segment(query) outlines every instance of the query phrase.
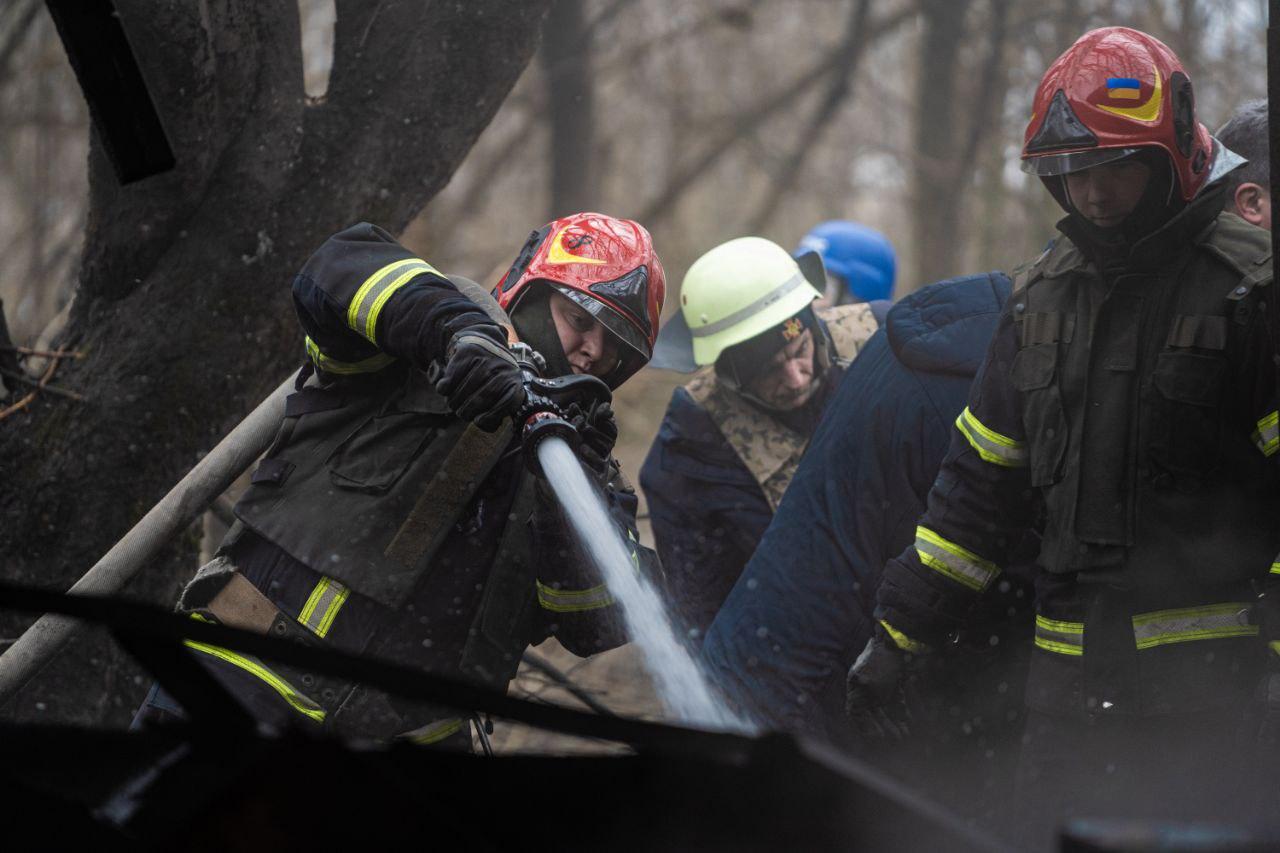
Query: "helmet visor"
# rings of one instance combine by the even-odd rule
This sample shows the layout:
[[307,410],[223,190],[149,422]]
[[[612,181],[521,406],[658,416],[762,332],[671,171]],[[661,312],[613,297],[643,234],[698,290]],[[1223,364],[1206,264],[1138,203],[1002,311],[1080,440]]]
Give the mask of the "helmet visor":
[[1021,169],[1029,174],[1041,177],[1061,176],[1084,170],[1123,159],[1136,153],[1141,149],[1135,148],[1107,148],[1057,154],[1050,154],[1024,158],[1021,162]]
[[645,362],[649,360],[652,354],[647,340],[633,322],[605,303],[581,291],[560,284],[553,281],[547,282],[558,292],[591,314],[613,337]]

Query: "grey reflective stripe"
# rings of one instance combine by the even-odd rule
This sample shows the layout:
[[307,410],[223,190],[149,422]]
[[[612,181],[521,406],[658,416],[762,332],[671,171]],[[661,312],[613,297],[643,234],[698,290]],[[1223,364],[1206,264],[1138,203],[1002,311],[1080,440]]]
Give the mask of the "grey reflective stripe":
[[764,309],[807,282],[801,273],[797,272],[794,276],[757,300],[725,317],[704,326],[690,327],[690,335],[695,338],[709,336],[734,326]]
[[1035,629],[1035,646],[1050,652],[1071,656],[1082,656],[1084,647],[1083,634],[1083,623],[1055,620],[1037,614]]
[[980,592],[999,574],[999,568],[960,546],[947,540],[928,528],[917,526],[915,548],[923,564],[967,587]]
[[349,595],[349,589],[337,581],[323,576],[304,605],[298,617],[298,621],[314,632],[319,637],[325,637],[330,629],[337,614]]
[[606,586],[602,585],[583,590],[566,590],[556,589],[537,581],[538,602],[542,608],[554,612],[576,612],[604,608],[612,605],[614,601]]
[[382,307],[395,291],[419,274],[436,271],[428,264],[419,258],[409,258],[386,265],[378,270],[361,285],[348,308],[348,325],[371,342],[375,342],[376,321]]
[[967,406],[955,422],[957,428],[984,461],[1005,467],[1015,468],[1026,467],[1028,463],[1028,453],[1025,443],[1004,436],[987,427],[976,418]]
[[448,718],[442,720],[438,720],[421,727],[396,736],[400,739],[406,740],[417,745],[427,745],[441,741],[461,730],[464,724],[463,720],[459,718]]
[[1249,604],[1242,602],[1231,602],[1215,605],[1158,611],[1134,616],[1133,621],[1135,640],[1139,650],[1167,644],[1199,640],[1257,636],[1259,632],[1258,626],[1249,624]]

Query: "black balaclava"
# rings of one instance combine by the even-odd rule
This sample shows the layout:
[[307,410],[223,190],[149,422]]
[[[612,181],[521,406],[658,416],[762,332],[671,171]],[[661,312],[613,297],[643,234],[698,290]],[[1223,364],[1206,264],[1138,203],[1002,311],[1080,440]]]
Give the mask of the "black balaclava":
[[1136,206],[1119,225],[1106,228],[1093,224],[1075,206],[1067,190],[1065,175],[1044,179],[1050,191],[1069,215],[1070,228],[1068,234],[1087,254],[1093,257],[1104,275],[1123,267],[1131,248],[1138,242],[1161,228],[1187,206],[1178,189],[1170,158],[1161,148],[1146,147],[1133,154],[1132,158],[1146,164],[1150,170],[1150,177],[1143,194]]
[[564,352],[551,314],[549,301],[551,289],[545,283],[531,287],[510,312],[511,321],[520,340],[533,348],[546,360],[546,377],[570,376],[573,372]]

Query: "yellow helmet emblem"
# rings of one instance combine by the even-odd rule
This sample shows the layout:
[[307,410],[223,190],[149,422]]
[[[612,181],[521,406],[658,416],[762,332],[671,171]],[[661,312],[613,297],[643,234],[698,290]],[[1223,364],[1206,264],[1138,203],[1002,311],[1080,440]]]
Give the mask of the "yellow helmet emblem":
[[1116,115],[1126,118],[1146,123],[1157,122],[1160,116],[1162,93],[1162,80],[1159,70],[1153,65],[1154,80],[1153,91],[1146,102],[1134,107],[1121,107],[1099,104],[1098,108]]
[[[564,264],[577,263],[597,265],[608,263],[604,260],[588,258],[572,254],[566,249],[563,243],[564,233],[569,229],[566,227],[557,232],[554,237],[545,262],[549,264]],[[586,240],[593,239],[587,236]]]

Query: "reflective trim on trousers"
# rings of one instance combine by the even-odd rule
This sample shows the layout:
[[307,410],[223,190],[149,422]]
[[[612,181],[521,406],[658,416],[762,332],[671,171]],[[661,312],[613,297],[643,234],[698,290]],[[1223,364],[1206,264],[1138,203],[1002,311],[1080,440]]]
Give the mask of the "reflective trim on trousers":
[[1133,617],[1134,634],[1139,650],[1162,645],[1199,640],[1252,636],[1258,636],[1259,626],[1249,624],[1249,605],[1240,601],[1221,604],[1166,610],[1140,614]]
[[956,419],[955,424],[957,428],[983,460],[1003,467],[1016,468],[1026,467],[1028,463],[1028,451],[1025,443],[1010,438],[992,430],[977,419],[967,406]]
[[[316,703],[294,687],[255,657],[240,654],[224,648],[191,640],[184,640],[184,645],[198,652],[209,655],[239,668],[264,682],[295,710],[318,723],[322,723],[325,718],[325,711]],[[197,614],[192,614],[192,618],[202,621],[210,621]]]
[[336,375],[348,375],[375,372],[384,368],[394,362],[395,358],[385,353],[380,353],[357,362],[344,362],[325,355],[308,335],[305,342],[308,355],[318,369]]
[[605,608],[615,603],[605,584],[583,590],[568,590],[556,589],[536,581],[539,604],[543,609],[554,612],[577,612]]
[[917,526],[915,547],[922,563],[955,581],[975,591],[983,591],[1000,572],[998,567],[968,550],[944,538],[926,527]]
[[1256,445],[1265,456],[1270,457],[1280,450],[1280,412],[1272,411],[1257,422],[1257,429],[1253,432],[1252,437]]
[[298,617],[298,621],[323,639],[332,627],[334,619],[349,595],[349,589],[337,581],[322,576],[307,600]]
[[1035,629],[1035,646],[1047,651],[1070,656],[1082,656],[1084,647],[1083,634],[1083,623],[1051,619],[1037,614]]
[[464,722],[461,718],[448,718],[435,721],[419,728],[397,735],[398,739],[406,740],[416,745],[425,746],[444,740],[462,729]]
[[371,342],[376,343],[375,335],[378,317],[382,308],[394,293],[416,276],[425,273],[439,274],[431,265],[418,258],[408,258],[387,265],[374,272],[358,289],[348,308],[347,321],[348,326]]
[[904,651],[916,654],[924,654],[930,650],[926,644],[912,639],[892,626],[886,620],[880,619],[879,624],[884,628],[898,648]]

